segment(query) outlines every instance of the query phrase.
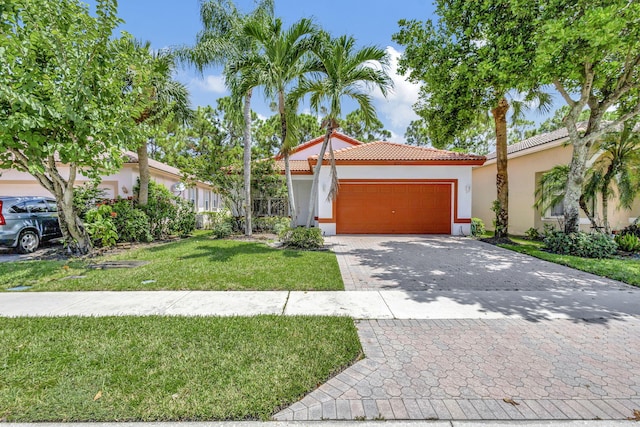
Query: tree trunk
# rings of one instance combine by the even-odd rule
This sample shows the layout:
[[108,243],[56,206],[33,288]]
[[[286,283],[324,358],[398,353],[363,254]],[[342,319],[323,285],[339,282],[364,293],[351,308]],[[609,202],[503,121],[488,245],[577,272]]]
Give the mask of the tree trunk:
[[244,163],[244,167],[245,219],[245,236],[252,236],[252,210],[251,187],[251,105],[252,89],[249,89],[245,95],[244,110],[244,131],[243,135],[244,151],[244,155],[243,159]]
[[589,151],[589,147],[579,141],[572,141],[573,145],[573,153],[566,186],[565,191],[565,195],[563,204],[564,208],[564,217],[565,221],[564,228],[565,233],[570,233],[579,231],[579,201],[582,194],[587,158]]
[[287,134],[287,121],[286,117],[284,93],[283,91],[279,91],[278,96],[278,106],[281,124],[281,153],[283,154],[285,166],[285,176],[288,194],[289,204],[289,212],[291,219],[291,227],[297,227],[297,210],[295,204],[293,185],[289,161],[289,155],[290,147],[288,147]]
[[585,213],[590,222],[593,229],[597,229],[598,225],[595,219],[594,214],[589,209],[585,200],[584,195],[582,195],[579,200],[579,206]]
[[145,141],[137,147],[138,162],[139,172],[140,177],[139,181],[138,204],[142,206],[146,206],[148,202],[149,189],[150,175],[148,157],[147,142]]
[[289,161],[289,153],[285,151],[284,155],[285,171],[286,182],[288,194],[289,204],[289,212],[291,219],[290,223],[291,227],[297,227],[297,215],[294,196],[292,179]]
[[507,99],[503,97],[492,111],[494,119],[496,132],[496,151],[497,157],[496,164],[497,168],[496,183],[498,206],[496,214],[495,235],[496,238],[504,238],[508,237],[508,204],[509,200],[508,189],[507,154],[507,122],[506,117],[509,106]]
[[317,192],[318,192],[319,178],[321,168],[328,143],[331,137],[333,130],[329,122],[327,126],[325,136],[318,157],[318,161],[314,173],[311,190],[309,202],[309,211],[306,223],[306,227],[310,229],[314,215],[313,215],[316,205],[318,197]]

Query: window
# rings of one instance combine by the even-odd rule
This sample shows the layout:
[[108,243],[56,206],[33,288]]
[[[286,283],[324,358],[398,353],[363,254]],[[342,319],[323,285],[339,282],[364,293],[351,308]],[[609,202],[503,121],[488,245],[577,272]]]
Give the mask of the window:
[[563,200],[561,200],[561,201],[552,206],[549,210],[549,212],[548,216],[551,217],[563,217],[564,215],[564,209]]
[[41,200],[34,200],[28,201],[26,202],[27,208],[31,213],[41,213],[48,212],[48,208],[46,203],[44,200],[40,199]]
[[204,194],[204,205],[205,211],[209,211],[210,195],[210,191],[205,191]]
[[47,203],[49,212],[57,212],[57,206],[56,201],[47,199]]
[[28,211],[26,205],[26,203],[22,202],[11,207],[9,210],[10,213],[27,213]]

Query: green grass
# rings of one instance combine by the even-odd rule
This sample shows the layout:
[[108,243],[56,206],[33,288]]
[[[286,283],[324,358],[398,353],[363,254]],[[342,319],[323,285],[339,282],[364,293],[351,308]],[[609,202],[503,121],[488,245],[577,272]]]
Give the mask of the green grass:
[[361,349],[353,322],[349,318],[260,316],[248,318],[109,317],[101,318],[1,318],[0,326],[0,421],[146,421],[267,419],[281,408],[294,402],[361,356]]
[[532,241],[510,235],[510,239],[518,245],[499,244],[499,246],[504,248],[569,267],[586,272],[620,281],[635,286],[640,286],[640,259],[619,258],[601,259],[597,259],[583,258],[575,256],[554,254],[541,250],[544,243],[537,241]]
[[[0,263],[0,289],[5,290],[14,286],[29,285],[35,291],[111,290],[115,291],[130,290],[342,290],[344,287],[335,255],[331,252],[313,251],[281,250],[272,248],[263,243],[232,240],[213,240],[204,234],[187,239],[162,245],[127,251],[117,255],[83,261],[35,261]],[[149,261],[149,264],[134,268],[94,270],[86,265],[115,260]],[[75,280],[69,276],[87,276]]]

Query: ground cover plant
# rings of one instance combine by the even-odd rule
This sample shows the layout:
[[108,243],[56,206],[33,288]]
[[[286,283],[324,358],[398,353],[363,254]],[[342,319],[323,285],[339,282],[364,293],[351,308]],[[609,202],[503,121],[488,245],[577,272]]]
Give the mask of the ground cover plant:
[[[130,290],[344,290],[335,254],[327,251],[314,252],[273,248],[262,242],[233,240],[214,240],[207,234],[200,234],[194,237],[160,245],[156,245],[125,251],[115,255],[72,261],[31,261],[7,263],[0,263],[0,289],[4,290],[17,286],[32,286],[31,291],[111,290],[117,291]],[[119,261],[147,262],[147,264],[132,268],[100,269],[88,268],[93,265]]]
[[0,327],[0,421],[146,421],[267,419],[284,405],[291,404],[361,356],[361,349],[353,321],[347,318],[258,316],[249,318],[178,317],[30,318],[2,318]]
[[499,246],[504,248],[552,262],[601,276],[624,282],[631,285],[640,286],[640,258],[616,257],[604,259],[584,258],[576,256],[555,254],[543,250],[544,243],[539,241],[532,241],[510,236],[515,244],[500,244]]

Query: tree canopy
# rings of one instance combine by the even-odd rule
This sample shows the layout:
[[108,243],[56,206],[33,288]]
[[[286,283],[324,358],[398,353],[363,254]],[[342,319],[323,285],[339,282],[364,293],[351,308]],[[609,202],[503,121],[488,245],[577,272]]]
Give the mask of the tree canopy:
[[[91,16],[87,5],[77,0],[14,0],[7,6],[3,6],[0,25],[3,31],[0,40],[0,167],[17,169],[29,172],[57,198],[62,233],[70,249],[84,254],[90,249],[90,241],[73,208],[73,186],[79,172],[93,179],[117,169],[122,163],[122,151],[131,140],[133,108],[132,93],[123,91],[130,66],[129,36],[112,38],[112,32],[121,22],[116,15],[116,0],[101,0],[97,2],[96,16]],[[58,161],[69,166],[69,176],[63,175],[58,168]]]

